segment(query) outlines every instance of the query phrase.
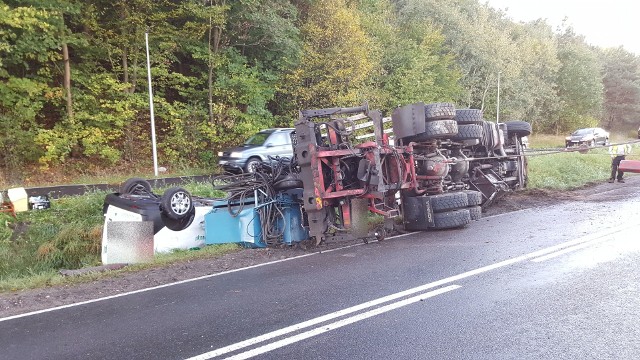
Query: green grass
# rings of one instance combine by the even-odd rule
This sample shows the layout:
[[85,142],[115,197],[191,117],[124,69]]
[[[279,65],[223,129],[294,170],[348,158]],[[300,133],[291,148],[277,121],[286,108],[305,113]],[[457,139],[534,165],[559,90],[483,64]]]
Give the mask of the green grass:
[[[79,196],[65,197],[51,200],[51,209],[23,212],[17,214],[17,220],[6,213],[0,213],[0,291],[30,288],[61,283],[71,280],[58,275],[59,269],[76,269],[84,267],[100,265],[100,257],[102,234],[104,219],[102,212],[103,204],[107,192],[98,191]],[[179,252],[155,257],[154,263],[142,266],[153,266],[200,256],[211,256],[235,250],[236,246],[206,247],[206,251],[188,252]],[[212,198],[222,197],[224,193],[213,189],[211,184],[190,182],[182,186],[197,196]],[[161,193],[164,189],[153,189],[157,193]]]
[[[533,189],[568,190],[596,182],[602,182],[609,178],[611,169],[611,158],[606,147],[589,150],[586,154],[577,151],[542,154],[533,154],[528,156],[529,172],[529,181],[528,188]],[[564,147],[563,142],[565,137],[549,135],[539,135],[530,137],[531,150],[542,149],[558,148],[558,151],[563,151]],[[640,143],[632,144],[633,149],[632,154],[626,159],[640,159]],[[612,142],[626,142],[632,140],[620,135],[612,134]]]
[[209,245],[199,250],[184,250],[178,251],[168,254],[159,254],[154,257],[154,261],[150,263],[144,263],[131,265],[119,270],[113,270],[106,272],[91,272],[81,275],[68,277],[60,275],[57,269],[49,269],[38,271],[28,269],[27,273],[21,276],[8,276],[0,279],[0,292],[16,291],[50,286],[74,284],[86,282],[108,277],[119,276],[125,273],[160,267],[175,263],[206,258],[218,257],[230,253],[240,251],[242,248],[235,244]]
[[588,154],[582,154],[578,152],[560,153],[546,155],[532,156],[528,157],[529,171],[529,181],[528,188],[535,189],[546,189],[565,190],[580,187],[590,183],[607,180],[610,174],[611,159],[604,149],[590,150]]

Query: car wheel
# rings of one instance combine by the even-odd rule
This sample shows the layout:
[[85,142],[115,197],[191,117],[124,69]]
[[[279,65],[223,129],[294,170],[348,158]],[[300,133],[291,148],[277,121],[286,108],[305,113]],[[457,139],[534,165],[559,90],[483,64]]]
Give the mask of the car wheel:
[[261,163],[261,160],[257,158],[250,158],[245,165],[244,169],[246,173],[253,173],[257,170]]
[[187,228],[192,224],[195,217],[195,208],[192,208],[192,211],[187,214],[188,215],[178,220],[172,219],[168,217],[163,213],[161,213],[161,219],[164,225],[169,229],[175,231],[179,231],[183,230]]
[[151,193],[151,187],[150,183],[146,180],[141,178],[130,178],[123,183],[120,188],[120,193],[123,194],[146,193]]
[[165,191],[161,199],[160,209],[162,214],[171,219],[176,220],[180,220],[188,216],[194,207],[190,193],[185,189],[178,187],[174,187]]

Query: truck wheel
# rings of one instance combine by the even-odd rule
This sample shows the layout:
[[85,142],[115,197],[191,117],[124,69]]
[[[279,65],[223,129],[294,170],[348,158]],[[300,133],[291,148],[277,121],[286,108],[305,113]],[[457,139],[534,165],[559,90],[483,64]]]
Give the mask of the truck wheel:
[[471,220],[474,221],[479,220],[482,216],[482,210],[481,206],[471,206],[465,209],[469,210],[469,212]]
[[477,139],[481,141],[483,137],[483,128],[481,125],[471,124],[462,124],[458,123],[458,134],[450,138],[453,140],[468,140]]
[[455,120],[460,124],[467,124],[482,125],[483,119],[483,111],[478,109],[457,109],[455,112]]
[[531,135],[532,129],[531,125],[527,122],[523,121],[510,121],[505,123],[507,128],[508,135],[515,134],[520,137],[527,136]]
[[253,173],[257,170],[261,163],[261,160],[258,158],[253,157],[255,158],[250,158],[245,165],[244,169],[246,173]]
[[447,120],[454,119],[456,113],[455,106],[450,103],[434,103],[425,105],[425,121],[443,120]]
[[467,225],[471,222],[471,218],[470,211],[466,209],[461,209],[438,213],[434,213],[434,229],[445,229],[462,227]]
[[147,193],[151,193],[152,191],[150,183],[146,180],[141,178],[130,178],[123,183],[120,188],[120,194]]
[[174,187],[165,191],[161,199],[160,209],[162,214],[171,219],[176,220],[180,220],[188,216],[194,207],[190,193],[185,189],[178,187]]
[[454,136],[458,133],[458,129],[457,124],[454,120],[439,120],[435,121],[429,121],[425,123],[425,132],[418,134],[414,136],[403,138],[403,143],[412,142],[422,142],[434,139],[443,138],[448,138]]
[[468,195],[461,191],[456,191],[458,192],[453,192],[434,195],[429,196],[430,201],[432,209],[434,213],[447,211],[455,209],[464,208],[469,205],[468,199]]
[[466,194],[467,194],[468,201],[468,205],[470,206],[479,205],[482,203],[482,193],[478,191],[470,190],[463,190],[462,192]]

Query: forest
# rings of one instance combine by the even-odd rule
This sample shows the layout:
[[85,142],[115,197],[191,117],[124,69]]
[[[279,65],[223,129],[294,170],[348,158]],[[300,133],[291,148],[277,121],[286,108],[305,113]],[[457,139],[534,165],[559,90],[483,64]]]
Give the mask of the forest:
[[640,104],[640,64],[638,56],[622,48],[595,48],[569,26],[554,29],[543,19],[523,24],[476,0],[0,0],[0,181],[24,182],[31,168],[41,172],[69,171],[88,172],[124,167],[132,169],[149,166],[151,155],[149,88],[147,81],[146,37],[148,41],[159,162],[177,167],[215,168],[218,150],[238,143],[259,128],[293,126],[301,109],[359,106],[364,103],[388,116],[395,107],[415,102],[452,102],[459,108],[482,108],[487,119],[495,119],[499,101],[499,120],[526,120],[537,133],[563,134],[580,127],[599,126],[622,133],[638,127]]

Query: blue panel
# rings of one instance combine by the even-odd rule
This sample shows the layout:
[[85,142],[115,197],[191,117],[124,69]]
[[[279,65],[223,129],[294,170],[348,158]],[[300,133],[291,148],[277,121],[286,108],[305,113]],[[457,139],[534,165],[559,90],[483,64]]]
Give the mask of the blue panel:
[[[227,201],[216,201],[211,211],[204,216],[205,230],[205,244],[236,243],[251,247],[267,247],[262,240],[262,230],[259,211],[263,204],[256,206],[253,198],[243,199],[245,205],[240,206],[238,201],[234,201],[230,207]],[[299,195],[294,189],[277,195],[274,200],[282,212],[282,216],[277,217],[275,225],[279,233],[282,233],[281,241],[288,245],[308,239],[309,235],[308,228],[303,227],[303,222]]]
[[210,213],[206,214],[204,218],[205,226],[205,244],[239,243],[246,246],[255,247],[265,247],[266,245],[261,240],[261,226],[259,217],[253,205],[245,205],[242,209],[238,206],[233,206],[230,208],[226,206],[214,207]]
[[283,235],[283,242],[288,245],[308,239],[309,235],[308,228],[303,227],[300,204],[294,201],[292,197],[287,194],[281,194],[278,199],[282,207],[283,213],[283,218],[279,218],[277,224],[279,231],[282,231]]

